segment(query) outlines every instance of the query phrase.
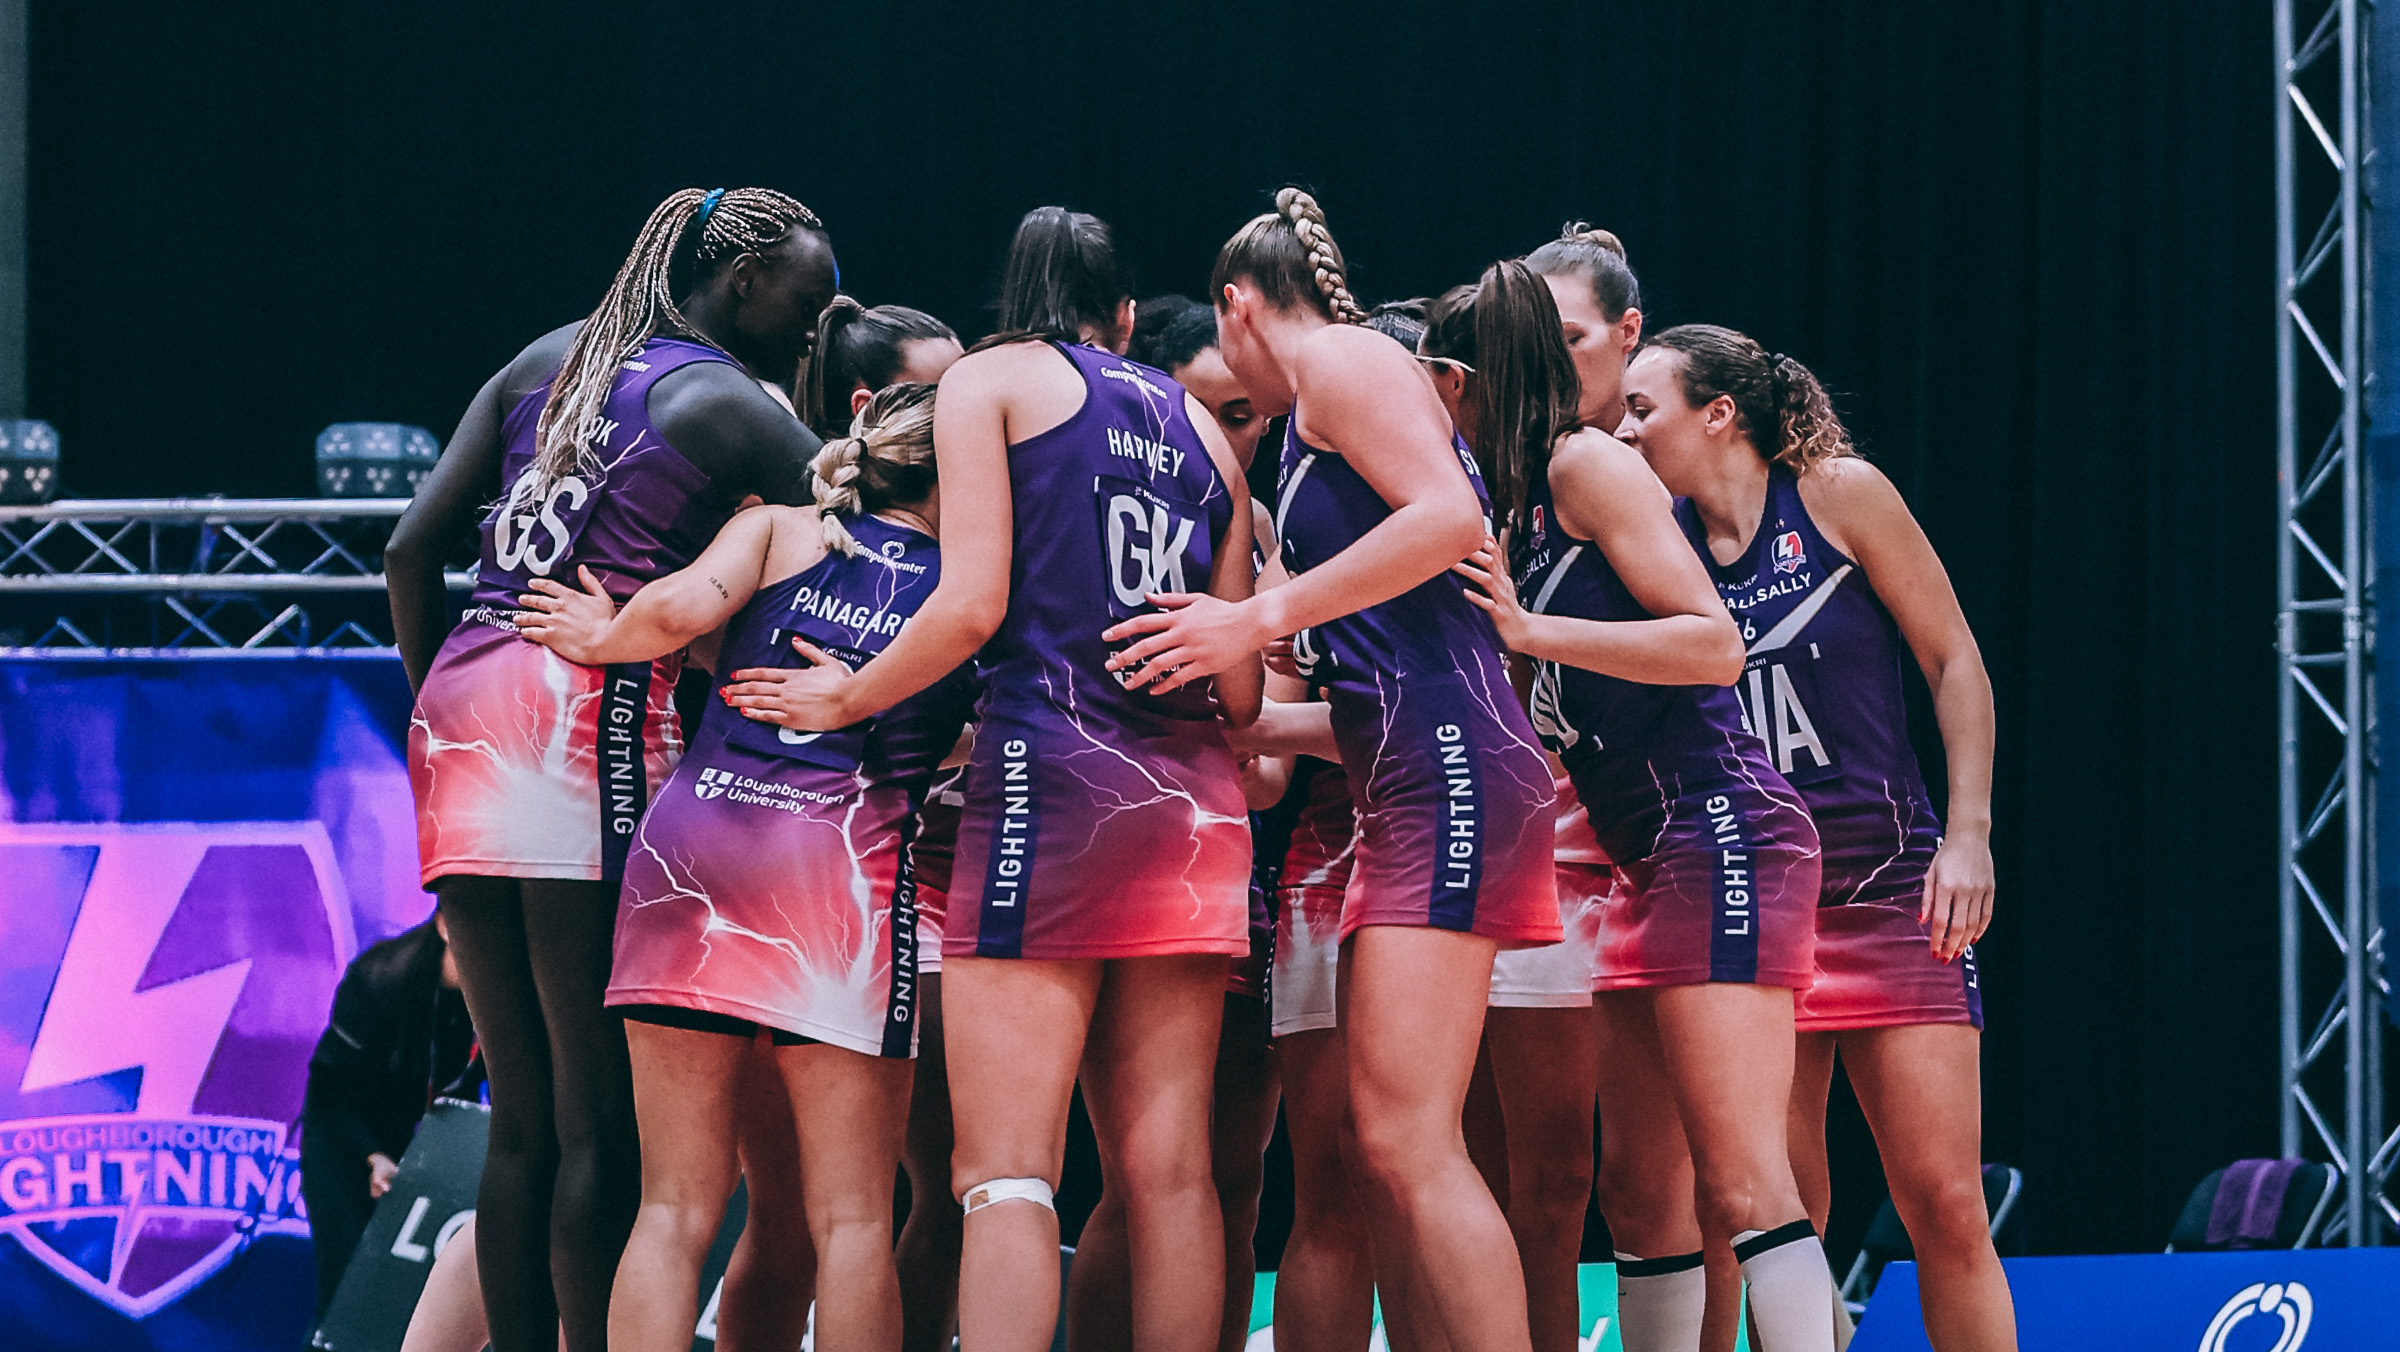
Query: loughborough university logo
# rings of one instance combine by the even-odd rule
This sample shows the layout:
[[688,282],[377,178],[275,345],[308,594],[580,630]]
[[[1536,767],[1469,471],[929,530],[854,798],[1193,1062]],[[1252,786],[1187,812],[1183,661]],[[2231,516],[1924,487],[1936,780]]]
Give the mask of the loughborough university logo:
[[347,901],[323,826],[309,822],[136,825],[0,825],[0,876],[8,879],[9,903],[0,917],[0,1233],[82,1292],[135,1319],[156,1312],[222,1268],[260,1233],[306,1234],[294,1136],[310,1055],[352,946]]

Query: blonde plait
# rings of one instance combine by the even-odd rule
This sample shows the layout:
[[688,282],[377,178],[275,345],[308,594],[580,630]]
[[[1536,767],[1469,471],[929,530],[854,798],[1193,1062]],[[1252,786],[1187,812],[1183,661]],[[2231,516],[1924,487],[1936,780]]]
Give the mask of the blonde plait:
[[[534,468],[539,491],[572,473],[597,467],[594,445],[619,369],[651,339],[663,333],[707,341],[680,311],[672,291],[687,271],[704,277],[723,261],[768,248],[794,229],[823,230],[820,220],[796,199],[769,189],[738,188],[708,191],[690,187],[670,195],[651,213],[603,299],[574,336],[537,420]],[[708,213],[695,233],[691,227],[706,205]]]
[[1322,209],[1310,193],[1296,187],[1285,187],[1275,197],[1276,212],[1285,219],[1303,249],[1317,289],[1336,323],[1363,323],[1368,316],[1347,289],[1346,263],[1328,228]]
[[864,438],[854,435],[828,441],[811,463],[813,498],[818,510],[827,548],[855,555],[858,545],[838,517],[859,514],[863,500],[855,485],[866,448]]
[[923,383],[901,383],[880,389],[853,419],[850,435],[828,442],[811,463],[812,491],[827,548],[855,556],[861,548],[843,520],[919,501],[933,490],[936,472],[933,445],[933,413],[937,386]]

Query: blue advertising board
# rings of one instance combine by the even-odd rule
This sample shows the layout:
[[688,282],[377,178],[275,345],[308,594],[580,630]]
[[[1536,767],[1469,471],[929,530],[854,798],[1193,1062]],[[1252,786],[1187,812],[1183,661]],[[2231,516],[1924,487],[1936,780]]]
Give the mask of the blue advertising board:
[[311,1053],[345,964],[363,946],[424,918],[431,899],[417,887],[414,824],[403,751],[410,696],[391,658],[218,658],[0,661],[0,1095],[0,1330],[11,1349],[296,1349],[305,1344],[315,1294],[295,1135]]
[[[2383,1248],[2003,1259],[2018,1312],[2020,1347],[2048,1352],[2342,1352],[2400,1346],[2400,1250]],[[1850,1352],[1930,1352],[1921,1319],[1916,1264],[1896,1263],[1884,1270]]]

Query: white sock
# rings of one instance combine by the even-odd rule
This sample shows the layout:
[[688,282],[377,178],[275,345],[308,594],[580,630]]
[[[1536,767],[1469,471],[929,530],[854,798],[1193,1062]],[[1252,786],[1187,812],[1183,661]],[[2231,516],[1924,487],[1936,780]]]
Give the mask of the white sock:
[[1624,1352],[1694,1352],[1698,1348],[1706,1299],[1706,1281],[1701,1252],[1648,1260],[1618,1251],[1617,1260],[1619,1334]]
[[1827,1315],[1836,1295],[1822,1245],[1809,1220],[1801,1219],[1769,1231],[1747,1231],[1735,1236],[1734,1248],[1748,1289],[1748,1303],[1754,1327],[1752,1345],[1764,1352],[1834,1352],[1834,1329]]

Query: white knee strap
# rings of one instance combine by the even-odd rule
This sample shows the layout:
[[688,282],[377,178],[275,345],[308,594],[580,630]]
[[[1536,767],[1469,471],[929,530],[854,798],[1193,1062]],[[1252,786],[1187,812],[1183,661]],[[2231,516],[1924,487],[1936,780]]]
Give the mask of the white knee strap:
[[1025,1201],[1034,1203],[1055,1213],[1054,1192],[1050,1185],[1038,1178],[998,1178],[966,1189],[963,1194],[963,1215],[971,1215],[982,1208],[1008,1201]]

